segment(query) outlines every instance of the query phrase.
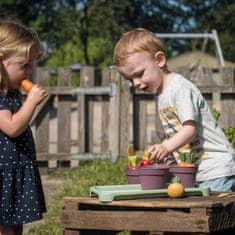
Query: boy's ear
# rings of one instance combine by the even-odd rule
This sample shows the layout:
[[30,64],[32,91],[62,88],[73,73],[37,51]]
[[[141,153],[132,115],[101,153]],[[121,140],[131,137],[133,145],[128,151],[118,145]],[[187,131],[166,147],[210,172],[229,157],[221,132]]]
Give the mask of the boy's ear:
[[157,52],[156,52],[154,56],[155,60],[159,67],[161,67],[161,68],[165,66],[166,64],[166,57],[164,53],[165,52],[159,51]]

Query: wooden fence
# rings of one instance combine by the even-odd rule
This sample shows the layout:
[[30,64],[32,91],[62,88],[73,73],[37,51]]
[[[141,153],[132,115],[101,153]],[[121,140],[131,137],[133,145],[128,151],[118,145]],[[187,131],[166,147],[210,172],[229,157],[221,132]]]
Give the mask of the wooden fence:
[[[99,158],[109,158],[113,161],[116,161],[118,157],[126,156],[126,152],[128,144],[133,143],[136,149],[143,150],[150,144],[158,142],[164,137],[161,126],[157,114],[157,109],[154,96],[133,90],[130,86],[129,82],[122,79],[115,68],[106,68],[101,71],[96,70],[94,67],[84,66],[78,71],[73,71],[67,68],[58,68],[56,72],[57,86],[50,86],[51,76],[51,70],[48,68],[37,68],[35,79],[38,84],[46,88],[49,94],[47,99],[38,108],[33,118],[32,125],[36,142],[38,163],[51,167],[57,167],[61,164],[73,166],[77,166],[79,160],[87,160]],[[235,93],[234,70],[230,68],[222,68],[216,71],[209,68],[197,68],[195,71],[188,68],[179,68],[177,71],[184,75],[196,84],[202,92],[211,107],[215,108],[222,113],[219,122],[222,127],[235,127]],[[72,77],[74,73],[79,77],[80,87],[72,86]]]

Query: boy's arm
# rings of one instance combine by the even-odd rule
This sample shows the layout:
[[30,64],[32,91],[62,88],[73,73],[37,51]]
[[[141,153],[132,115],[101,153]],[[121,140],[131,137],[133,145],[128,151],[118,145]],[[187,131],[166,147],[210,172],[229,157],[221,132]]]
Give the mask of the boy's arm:
[[155,159],[159,161],[161,161],[170,153],[178,149],[188,143],[195,137],[197,132],[196,127],[196,122],[194,121],[189,120],[184,122],[182,127],[180,131],[170,138],[166,140],[164,140],[161,144],[157,144],[152,146],[149,148],[149,152],[151,153],[151,159]]

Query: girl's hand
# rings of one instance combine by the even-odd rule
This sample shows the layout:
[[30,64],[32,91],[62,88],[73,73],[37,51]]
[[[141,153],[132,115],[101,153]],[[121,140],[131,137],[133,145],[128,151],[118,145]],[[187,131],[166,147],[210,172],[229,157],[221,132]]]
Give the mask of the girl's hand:
[[164,158],[168,158],[167,157],[169,153],[168,149],[163,145],[165,144],[156,144],[151,146],[150,146],[148,150],[149,151],[151,155],[150,156],[150,160],[152,160],[158,162],[163,162]]
[[30,91],[29,92],[26,99],[35,104],[36,105],[38,105],[47,95],[46,90],[41,87],[37,85],[34,85]]

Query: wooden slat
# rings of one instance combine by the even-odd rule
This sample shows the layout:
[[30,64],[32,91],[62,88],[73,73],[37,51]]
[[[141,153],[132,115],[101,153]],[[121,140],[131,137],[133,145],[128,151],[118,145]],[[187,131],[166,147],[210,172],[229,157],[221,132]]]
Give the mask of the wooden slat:
[[129,121],[130,100],[131,96],[130,91],[130,82],[121,78],[120,89],[120,138],[119,136],[120,142],[120,157],[122,157],[126,158],[127,154],[127,148],[129,144],[129,133],[130,119]]
[[113,201],[109,203],[104,203],[100,202],[97,198],[85,197],[64,197],[64,200],[65,204],[72,202],[74,203],[95,205],[104,207],[105,206],[123,207],[156,208],[215,208],[222,207],[226,206],[231,203],[235,203],[234,198],[219,198],[216,196],[210,196],[208,197],[192,197],[179,199],[161,198],[149,199],[127,200],[117,201]]
[[[45,152],[46,154],[49,150],[49,103],[47,102],[44,107],[35,119],[35,133],[36,147],[36,151],[39,153]],[[48,87],[49,85],[50,77],[50,73],[49,69],[41,68],[37,68],[36,73],[36,80],[37,84],[43,87]],[[40,160],[39,156],[37,160]]]
[[235,127],[235,101],[234,103],[235,93],[234,95],[226,94],[221,94],[221,116],[219,120],[220,125],[224,128]]
[[109,110],[109,121],[110,119],[109,126],[109,148],[112,153],[113,159],[112,157],[113,162],[117,160],[120,154],[120,137],[121,139],[120,132],[120,76],[117,71],[117,70],[112,68],[111,71],[111,82],[115,84],[116,89],[116,93],[114,96],[110,97]]
[[38,153],[38,157],[40,161],[55,160],[62,160],[60,159],[67,160],[73,159],[76,160],[87,160],[104,159],[109,159],[113,156],[111,156],[111,152],[97,153],[64,153],[61,152],[57,153]]
[[[157,211],[152,212],[150,211],[96,211],[83,210],[85,211],[68,210],[64,210],[61,214],[61,227],[71,228],[88,229],[118,230],[123,229],[121,230],[142,231],[146,231],[146,227],[150,231],[154,231],[195,232],[209,232],[208,219],[209,217],[205,215],[198,216],[198,214],[195,215],[191,213],[190,214],[182,212],[172,211],[162,213]],[[171,219],[169,224],[169,218]]]
[[[92,105],[92,101],[90,102],[88,108],[87,106],[86,99],[85,95],[81,94],[79,95],[78,96],[78,138],[79,152],[86,152],[91,151],[92,142],[92,138],[93,122],[91,122],[93,116]],[[94,68],[90,66],[83,66],[81,70],[80,83],[80,87],[86,87],[93,86],[94,84]]]
[[[71,139],[71,112],[72,102],[71,97],[70,95],[64,96],[66,95],[60,96],[59,94],[58,99],[58,137],[57,152],[70,153],[70,151],[71,145],[70,147]],[[62,86],[64,87],[66,86],[71,88],[71,69],[59,68],[58,71],[58,86]]]
[[66,229],[64,233],[64,235],[80,235],[80,232],[78,231]]
[[[108,130],[107,126],[109,123],[109,97],[107,96],[103,96],[101,110],[102,108],[101,117],[101,127],[102,125],[101,132],[102,130],[101,137],[102,135],[101,150],[102,152],[107,151],[108,151],[109,142],[108,141]],[[102,70],[102,78],[101,85],[104,86],[109,86],[110,84],[110,69],[106,68]]]
[[142,150],[145,150],[143,149],[147,148],[147,102],[143,100],[140,100],[139,107],[139,113],[137,114],[139,117],[139,127],[141,127],[139,131],[140,132],[139,137],[139,144],[138,148]]

